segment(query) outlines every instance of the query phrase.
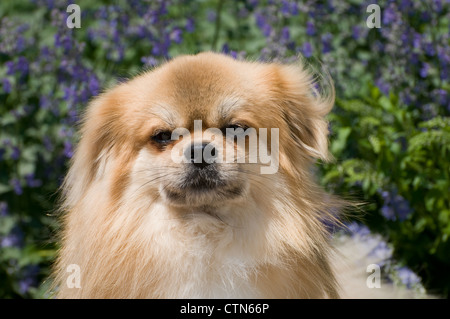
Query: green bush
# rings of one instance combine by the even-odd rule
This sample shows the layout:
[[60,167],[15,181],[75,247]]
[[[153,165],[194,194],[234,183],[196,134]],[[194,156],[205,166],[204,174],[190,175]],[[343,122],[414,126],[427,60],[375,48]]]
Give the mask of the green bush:
[[376,232],[386,234],[395,249],[395,257],[413,268],[430,287],[434,287],[447,293],[450,282],[450,276],[445,269],[450,269],[449,253],[450,249],[450,161],[450,117],[437,117],[424,121],[419,120],[399,102],[398,98],[393,93],[388,97],[381,94],[378,88],[370,86],[365,94],[358,99],[344,100],[337,99],[336,108],[330,116],[332,133],[331,140],[331,150],[337,161],[322,165],[323,176],[322,182],[326,187],[343,194],[353,194],[354,198],[365,201],[363,220]]

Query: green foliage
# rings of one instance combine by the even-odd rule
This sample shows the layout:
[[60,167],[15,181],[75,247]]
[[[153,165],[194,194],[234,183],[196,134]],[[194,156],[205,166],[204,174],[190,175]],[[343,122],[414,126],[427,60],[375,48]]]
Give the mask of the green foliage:
[[[450,283],[449,268],[450,239],[450,139],[450,118],[440,116],[424,121],[416,119],[412,112],[398,102],[398,98],[392,94],[388,97],[382,95],[376,87],[369,87],[371,94],[352,100],[337,100],[335,111],[329,116],[332,132],[330,149],[337,160],[330,164],[322,164],[323,174],[322,183],[327,187],[343,194],[351,192],[355,198],[364,200],[367,204],[365,208],[366,214],[362,217],[372,229],[387,234],[395,249],[395,256],[410,266],[422,276],[426,283],[434,287],[439,287],[447,293]],[[394,201],[388,208],[386,203],[386,192],[394,192],[402,202],[401,206]],[[442,275],[436,277],[436,272]]]

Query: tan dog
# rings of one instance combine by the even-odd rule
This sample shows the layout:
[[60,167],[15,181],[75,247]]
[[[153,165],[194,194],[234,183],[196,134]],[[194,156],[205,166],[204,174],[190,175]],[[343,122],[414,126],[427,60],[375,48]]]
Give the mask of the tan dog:
[[[323,118],[333,106],[334,90],[324,97],[314,92],[311,75],[301,66],[237,61],[219,54],[203,53],[193,56],[182,56],[114,88],[95,99],[87,109],[81,131],[81,140],[76,150],[64,187],[62,247],[54,270],[57,298],[339,298],[339,289],[329,260],[330,244],[324,221],[335,222],[332,213],[340,203],[317,186],[310,170],[316,159],[328,160],[327,123]],[[202,129],[217,128],[224,132],[228,128],[278,128],[278,170],[273,174],[260,174],[261,163],[244,163],[196,162],[193,153],[197,145],[212,144],[215,157],[234,141],[226,138],[214,140],[194,137],[193,129],[195,120],[202,120]],[[80,268],[80,289],[66,284],[69,264]],[[177,128],[186,128],[192,135],[193,141],[171,139],[171,134]],[[176,146],[185,152],[188,162],[174,163],[172,155]],[[235,144],[234,149],[248,154],[249,149]]]

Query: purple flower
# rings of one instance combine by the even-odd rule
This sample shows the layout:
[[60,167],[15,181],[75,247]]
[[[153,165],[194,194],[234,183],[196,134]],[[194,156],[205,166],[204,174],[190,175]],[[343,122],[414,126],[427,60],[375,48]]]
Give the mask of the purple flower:
[[0,247],[4,248],[7,247],[12,247],[19,246],[19,239],[16,235],[12,234],[9,234],[9,235],[2,237],[0,243]]
[[167,56],[168,48],[170,44],[170,38],[168,39],[161,39],[162,41],[154,43],[152,50],[152,54],[156,56]]
[[76,99],[77,95],[76,84],[73,84],[69,87],[64,87],[63,92],[64,90],[64,94],[63,99],[68,102],[72,102],[73,103]]
[[38,282],[39,266],[35,265],[28,265],[24,270],[22,277],[19,281],[19,291],[21,294],[25,294],[29,291],[31,287],[36,287],[38,284]]
[[381,195],[384,201],[384,203],[381,210],[381,214],[388,220],[395,221],[397,220],[402,221],[406,220],[410,214],[411,214],[412,210],[407,200],[400,195],[399,195],[396,190],[393,191],[382,191]]
[[446,80],[449,78],[449,72],[450,68],[446,67],[442,67],[440,71],[440,75],[441,79],[445,81]]
[[22,75],[27,75],[29,70],[29,65],[28,61],[25,57],[21,56],[17,61],[16,68],[16,70],[22,73]]
[[417,49],[421,48],[422,44],[421,45],[422,41],[422,35],[419,33],[415,32],[413,36],[413,47]]
[[394,199],[394,203],[393,204],[395,208],[396,212],[396,214],[399,220],[402,221],[406,220],[407,218],[411,213],[411,208],[407,200],[402,197],[401,195],[396,195]]
[[68,112],[68,119],[67,117],[68,123],[74,123],[78,122],[78,113],[76,109],[70,109]]
[[431,103],[427,103],[422,105],[421,104],[421,108],[423,112],[423,117],[424,115],[425,119],[430,119],[436,116],[437,116],[437,111],[435,107]]
[[259,0],[249,0],[247,1],[249,6],[253,8],[257,7],[259,3]]
[[17,160],[20,158],[20,154],[21,154],[20,150],[17,146],[13,146],[12,149],[11,158],[16,161]]
[[11,56],[15,56],[24,51],[28,47],[28,42],[23,35],[28,28],[27,24],[18,25],[17,22],[10,20],[6,17],[0,20],[0,51],[6,54]]
[[375,81],[376,85],[384,95],[389,95],[390,87],[389,83],[387,82],[382,79],[379,79]]
[[290,10],[291,14],[294,15],[294,16],[299,14],[299,12],[298,3],[295,1],[291,3]]
[[207,19],[209,22],[213,22],[217,19],[216,18],[217,15],[215,10],[208,10],[207,15]]
[[447,105],[449,102],[448,98],[449,96],[447,91],[443,89],[439,89],[434,92],[435,93],[434,98],[435,96],[435,101],[439,104],[443,106]]
[[422,68],[421,68],[419,73],[422,78],[426,78],[428,75],[428,74],[430,67],[428,63],[424,62],[423,64],[422,62]]
[[4,91],[6,93],[10,93],[12,89],[10,81],[6,78],[2,79],[3,92]]
[[[433,43],[429,41],[427,41],[423,46],[425,53],[429,56],[434,56],[436,53],[436,51]],[[416,47],[419,48],[419,47],[420,46]]]
[[281,31],[281,40],[285,42],[289,41],[290,37],[290,34],[289,27],[285,26],[287,27],[283,27]]
[[23,190],[21,186],[20,180],[16,178],[14,178],[10,180],[10,184],[13,188],[14,191],[16,195],[21,195],[23,194]]
[[43,109],[45,110],[50,108],[51,104],[51,103],[50,99],[46,96],[41,96],[39,100],[39,106]]
[[348,232],[349,231],[351,236],[354,237],[354,236],[365,237],[369,235],[370,235],[370,231],[368,227],[362,224],[360,224],[356,222],[352,222],[347,225]]
[[291,15],[290,14],[290,4],[288,0],[282,0],[281,3],[281,13],[285,16]]
[[442,1],[440,0],[433,0],[434,10],[438,13],[440,13],[442,10]]
[[163,16],[167,14],[168,12],[167,5],[168,1],[162,1],[158,4],[160,4],[160,6],[157,10],[156,13],[161,16]]
[[358,223],[354,221],[346,225],[346,231],[350,237],[359,243],[363,243],[369,250],[368,256],[372,258],[376,258],[376,262],[381,265],[386,264],[392,257],[393,249],[389,246],[387,242],[383,240],[380,236],[376,236],[372,234],[370,230],[366,225]]
[[412,270],[405,266],[396,269],[398,277],[399,277],[400,281],[410,289],[411,288],[415,285],[420,284],[421,280]]
[[392,220],[392,221],[396,220],[396,217],[395,212],[393,208],[387,205],[383,205],[382,209],[381,210],[382,215],[388,220]]
[[413,105],[414,99],[413,93],[408,89],[403,90],[405,91],[400,92],[400,97],[402,101],[405,105]]
[[404,11],[408,12],[409,10],[413,9],[413,2],[412,4],[411,0],[401,0],[400,3],[400,11],[401,11],[405,12]]
[[425,11],[421,13],[421,18],[422,22],[427,23],[429,23],[431,20],[431,16],[430,12],[426,11]]
[[22,52],[26,47],[26,42],[24,37],[22,36],[18,36],[16,42],[16,51],[18,52]]
[[147,56],[149,57],[141,57],[141,62],[148,66],[153,67],[159,64],[158,60],[151,56]]
[[266,24],[266,22],[265,18],[261,13],[257,12],[255,14],[256,26],[257,24],[258,28],[263,29]]
[[13,75],[14,74],[16,69],[15,67],[15,63],[12,61],[8,61],[4,63],[6,64],[5,65],[7,69],[7,73],[5,74],[9,75]]
[[331,42],[333,37],[332,37],[331,33],[327,33],[321,36],[322,43],[322,53],[326,54],[332,51],[332,47]]
[[305,42],[302,47],[301,50],[301,51],[306,58],[307,58],[311,57],[313,53],[313,49],[310,42]]
[[29,290],[32,287],[36,285],[36,280],[30,277],[26,277],[19,280],[19,292],[22,294],[26,294]]
[[2,237],[0,243],[0,247],[4,248],[7,247],[21,247],[23,244],[23,233],[20,228],[16,226],[10,232],[10,233],[5,236]]
[[446,65],[450,64],[450,54],[448,54],[448,46],[447,48],[439,47],[438,50],[438,57],[439,61],[442,65]]
[[4,217],[8,215],[9,213],[8,206],[7,202],[3,201],[1,201],[0,204],[0,217]]
[[413,64],[417,64],[419,61],[419,57],[417,53],[411,53],[409,57],[409,62]]
[[392,23],[396,22],[396,21],[398,17],[396,12],[392,5],[390,5],[385,9],[384,10],[382,16],[382,21],[384,25],[389,25]]
[[306,34],[309,36],[314,36],[316,32],[316,30],[313,22],[309,21],[308,20],[306,27]]
[[30,174],[25,175],[25,180],[28,187],[33,188],[39,187],[42,186],[42,181],[34,178],[34,173],[30,173]]
[[353,25],[352,31],[352,35],[353,39],[357,40],[360,39],[361,35],[361,27],[357,25],[355,25],[354,27]]
[[100,85],[97,76],[93,75],[89,78],[89,80],[88,85],[90,93],[94,96],[99,94],[100,90]]
[[194,20],[193,18],[188,18],[185,26],[185,30],[190,33],[194,32],[195,31],[195,27]]
[[262,29],[263,35],[267,37],[271,35],[272,31],[272,27],[268,24],[265,24],[263,28]]
[[156,11],[151,11],[143,18],[146,18],[146,20],[149,20],[150,24],[154,25],[159,23],[160,22],[160,18],[157,13]]
[[370,251],[369,256],[377,258],[380,264],[383,264],[392,257],[393,250],[385,241],[381,240],[379,241],[378,241],[374,248]]
[[222,46],[222,50],[221,51],[226,54],[227,54],[231,51],[230,50],[228,43],[226,43]]
[[64,147],[63,154],[66,156],[64,157],[71,158],[73,155],[73,148],[72,144],[69,140],[65,140],[67,141],[64,141]]
[[63,138],[69,137],[73,136],[73,132],[70,128],[66,126],[62,126],[58,133],[59,136]]
[[169,38],[177,44],[181,43],[182,41],[182,30],[178,28],[175,28],[172,32]]

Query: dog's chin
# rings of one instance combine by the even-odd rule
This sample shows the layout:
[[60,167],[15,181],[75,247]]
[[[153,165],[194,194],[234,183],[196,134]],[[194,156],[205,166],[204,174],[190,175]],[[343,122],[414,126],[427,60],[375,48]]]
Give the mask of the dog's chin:
[[162,186],[160,189],[160,193],[165,203],[171,206],[191,208],[206,207],[213,208],[222,206],[226,203],[238,201],[246,196],[247,190],[247,186],[241,183],[221,183],[216,185],[206,183],[202,184],[179,187],[168,185]]

